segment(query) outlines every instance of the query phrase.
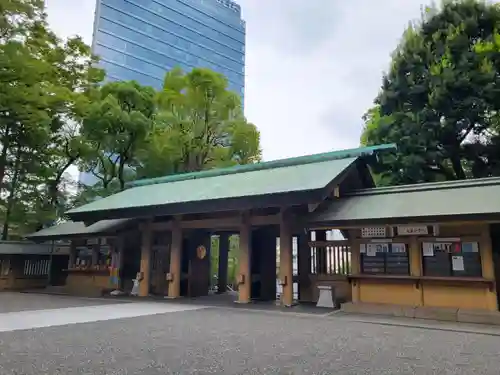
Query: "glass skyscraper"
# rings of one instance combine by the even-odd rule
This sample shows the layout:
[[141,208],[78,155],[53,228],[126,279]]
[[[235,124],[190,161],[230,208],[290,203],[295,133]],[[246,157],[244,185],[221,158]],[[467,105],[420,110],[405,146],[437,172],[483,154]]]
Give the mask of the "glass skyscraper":
[[[230,0],[97,0],[96,6],[92,47],[93,52],[100,57],[100,66],[106,70],[107,81],[135,80],[143,85],[148,85],[158,89],[162,88],[165,72],[177,66],[187,72],[196,67],[206,67],[225,75],[228,79],[229,89],[239,94],[244,102],[245,46],[245,23],[241,16],[241,6]],[[80,176],[80,182],[87,184],[95,183],[95,177],[83,172]]]
[[100,64],[107,71],[107,80],[135,80],[144,85],[152,86],[158,89],[162,87],[165,72],[179,65],[183,70],[188,71],[195,67],[205,67],[224,74],[228,80],[230,89],[244,96],[245,51],[245,24],[241,17],[241,7],[231,0],[97,0],[92,51],[101,58]]

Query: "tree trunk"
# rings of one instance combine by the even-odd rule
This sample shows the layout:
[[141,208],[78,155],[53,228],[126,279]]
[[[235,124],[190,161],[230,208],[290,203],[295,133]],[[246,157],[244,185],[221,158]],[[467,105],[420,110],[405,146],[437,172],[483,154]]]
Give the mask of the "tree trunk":
[[124,168],[126,161],[121,158],[120,159],[120,160],[118,172],[118,176],[120,187],[120,191],[126,190],[125,189]]
[[460,180],[466,179],[466,177],[461,161],[460,157],[457,153],[453,153],[450,157],[450,158],[452,165],[453,170],[457,179]]
[[7,157],[8,151],[10,147],[9,136],[9,131],[10,130],[6,129],[6,134],[3,139],[2,142],[2,151],[0,155],[0,189],[3,185],[3,181],[5,176],[6,167],[7,163]]
[[15,199],[15,194],[18,182],[20,170],[19,171],[20,163],[20,157],[21,153],[19,149],[16,155],[16,159],[14,167],[14,173],[9,191],[9,195],[7,199],[7,204],[5,218],[2,231],[1,239],[5,242],[8,238],[10,220]]

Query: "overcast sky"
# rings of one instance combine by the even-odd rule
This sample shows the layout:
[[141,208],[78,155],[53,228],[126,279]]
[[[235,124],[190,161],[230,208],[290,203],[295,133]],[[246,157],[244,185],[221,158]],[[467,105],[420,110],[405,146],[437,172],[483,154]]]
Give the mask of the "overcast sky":
[[[362,116],[370,106],[379,89],[383,72],[388,67],[390,56],[409,21],[419,17],[422,0],[388,0],[382,1],[364,0],[239,0],[247,23],[245,112],[248,119],[257,125],[261,132],[264,159],[269,160],[346,148],[357,147],[362,126]],[[78,34],[91,43],[95,0],[46,0],[49,21],[53,29],[63,37]]]

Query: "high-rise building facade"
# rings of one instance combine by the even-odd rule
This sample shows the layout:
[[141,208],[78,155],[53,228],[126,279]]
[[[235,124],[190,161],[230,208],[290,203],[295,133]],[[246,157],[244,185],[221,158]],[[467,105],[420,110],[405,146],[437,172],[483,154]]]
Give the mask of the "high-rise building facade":
[[135,80],[144,85],[149,85],[158,89],[162,86],[165,73],[177,65],[187,72],[195,67],[205,67],[224,74],[228,80],[230,89],[244,97],[245,49],[245,24],[241,17],[241,7],[231,0],[97,0],[92,50],[101,58],[100,64],[107,71],[107,80]]
[[[97,0],[95,14],[92,48],[93,52],[100,57],[100,65],[106,72],[107,81],[135,80],[141,84],[161,89],[166,71],[178,66],[187,72],[196,67],[206,67],[225,75],[228,80],[229,89],[239,94],[244,102],[245,48],[245,23],[241,16],[241,6],[230,0]],[[88,185],[96,182],[95,176],[87,173],[80,173],[80,182]]]

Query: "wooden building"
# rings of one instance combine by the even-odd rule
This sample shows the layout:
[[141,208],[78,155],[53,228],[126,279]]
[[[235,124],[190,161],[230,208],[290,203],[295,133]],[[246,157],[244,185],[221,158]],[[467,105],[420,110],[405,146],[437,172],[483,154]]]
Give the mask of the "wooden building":
[[[344,301],[345,310],[458,320],[496,319],[498,309],[495,256],[498,239],[496,222],[500,222],[500,201],[493,198],[500,193],[500,179],[489,179],[375,189],[367,164],[380,153],[394,151],[394,145],[382,145],[242,166],[133,182],[126,190],[69,211],[69,215],[81,229],[70,234],[74,239],[98,235],[114,239],[113,245],[121,260],[135,265],[140,281],[140,297],[153,293],[173,297],[208,295],[210,236],[221,235],[221,269],[227,262],[227,235],[239,234],[238,302],[247,303],[254,299],[273,300],[276,292],[276,242],[279,238],[279,281],[283,288],[280,301],[285,307],[294,304],[293,283],[299,283],[299,301],[315,301],[318,297],[318,286],[333,286],[336,298]],[[340,229],[346,239],[333,241],[327,239],[326,232],[332,228]],[[298,249],[298,276],[293,273],[292,251],[294,240]],[[53,227],[50,238],[61,236],[58,227]],[[106,229],[99,232],[84,233],[96,226]],[[112,226],[120,219],[120,230]]]
[[[56,240],[65,240],[69,242],[68,255],[64,270],[67,275],[65,283],[50,290],[62,293],[90,296],[99,296],[107,291],[131,285],[139,264],[138,258],[134,256],[134,251],[140,244],[137,228],[133,220],[128,219],[105,220],[88,226],[80,222],[66,222],[53,227],[47,228],[27,236],[31,241],[44,242]],[[123,257],[116,260],[115,264],[112,264],[113,254],[123,254]],[[113,265],[116,270],[113,276]],[[119,277],[120,270],[123,277]]]
[[38,244],[25,241],[0,241],[0,290],[20,290],[44,288],[50,285],[65,284],[65,274],[63,270],[68,261],[69,251],[69,246],[64,243],[58,242],[42,244]]
[[349,233],[352,258],[352,271],[348,277],[352,286],[352,303],[343,307],[350,311],[380,313],[419,318],[431,318],[475,322],[487,321],[500,323],[499,315],[484,312],[498,312],[500,302],[497,292],[499,287],[500,215],[500,178],[488,178],[483,179],[368,189],[350,192],[341,198],[332,202],[322,212],[318,212],[309,217],[309,227],[338,227]]

